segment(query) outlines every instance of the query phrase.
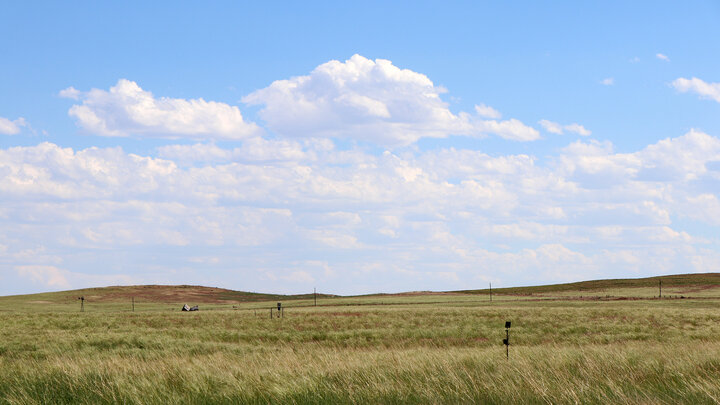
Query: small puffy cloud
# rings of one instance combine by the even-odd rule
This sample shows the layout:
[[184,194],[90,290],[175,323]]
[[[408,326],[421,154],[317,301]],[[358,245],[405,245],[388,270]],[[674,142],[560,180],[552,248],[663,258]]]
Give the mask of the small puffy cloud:
[[65,89],[61,90],[58,94],[59,96],[63,98],[67,98],[77,100],[79,99],[81,95],[80,91],[71,86]]
[[667,56],[661,53],[657,53],[656,56],[657,59],[662,60],[668,62],[670,61],[670,58]]
[[157,98],[150,92],[142,89],[137,83],[122,78],[109,91],[94,89],[87,92],[81,92],[71,87],[61,91],[60,96],[78,100],[82,100],[82,104],[76,104],[70,108],[69,115],[75,118],[79,126],[94,134],[105,136],[144,136],[176,139],[184,137],[196,139],[241,139],[258,134],[260,130],[255,124],[246,122],[238,108],[224,103],[194,99],[189,100],[164,97]]
[[712,99],[713,100],[720,103],[720,83],[709,83],[694,77],[690,79],[678,78],[672,82],[672,86],[677,90],[684,93],[687,92],[692,92],[698,94],[702,98]]
[[475,127],[482,132],[495,134],[505,139],[517,141],[532,141],[540,138],[539,133],[536,129],[528,126],[516,119],[512,119],[503,121],[491,120],[480,120],[475,123]]
[[27,125],[25,119],[21,117],[15,120],[10,120],[6,118],[0,117],[0,134],[11,135],[18,134],[21,130],[21,128]]
[[561,135],[565,133],[565,131],[575,133],[582,136],[587,136],[591,135],[591,131],[587,130],[584,126],[574,123],[566,125],[562,125],[556,122],[551,121],[543,119],[539,121],[539,124],[548,132]]
[[611,86],[614,85],[614,78],[610,77],[608,78],[602,79],[600,83],[603,85],[607,86]]
[[483,106],[476,110],[477,115],[462,112],[455,114],[439,96],[447,90],[436,85],[424,74],[394,66],[390,60],[378,59],[374,61],[359,55],[355,55],[344,62],[331,61],[318,66],[308,75],[273,82],[269,87],[255,91],[242,99],[247,105],[262,105],[259,115],[273,131],[285,136],[345,138],[373,142],[386,145],[408,145],[423,137],[442,138],[451,135],[481,136],[495,134],[506,139],[524,141],[538,139],[540,133],[517,120],[501,121],[483,121],[488,115],[499,116],[496,110]]
[[636,56],[630,59],[630,63],[636,63],[640,62],[640,58]]
[[586,129],[585,127],[581,125],[576,123],[571,124],[563,126],[566,131],[575,133],[582,136],[587,136],[591,135],[591,131]]
[[486,118],[494,119],[498,119],[502,116],[500,112],[490,106],[484,104],[480,104],[475,106],[476,113],[480,116]]
[[548,132],[556,134],[562,134],[563,132],[563,126],[558,123],[543,119],[539,121],[539,124]]

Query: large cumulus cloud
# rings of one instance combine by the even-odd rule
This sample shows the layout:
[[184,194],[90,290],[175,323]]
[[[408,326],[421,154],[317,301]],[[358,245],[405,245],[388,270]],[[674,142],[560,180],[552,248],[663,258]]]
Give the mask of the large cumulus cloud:
[[[358,139],[388,145],[404,145],[412,143],[423,137],[445,137],[451,134],[477,136],[492,134],[511,140],[527,141],[539,139],[539,132],[516,119],[502,121],[482,119],[479,114],[453,113],[440,95],[446,91],[437,86],[425,75],[408,69],[401,69],[388,60],[378,59],[374,61],[355,54],[345,62],[331,61],[318,66],[308,75],[273,82],[270,86],[254,92],[243,98],[244,102],[250,105],[262,105],[260,115],[271,129],[283,135],[305,137],[332,137]],[[480,106],[480,112],[487,110],[487,106]]]

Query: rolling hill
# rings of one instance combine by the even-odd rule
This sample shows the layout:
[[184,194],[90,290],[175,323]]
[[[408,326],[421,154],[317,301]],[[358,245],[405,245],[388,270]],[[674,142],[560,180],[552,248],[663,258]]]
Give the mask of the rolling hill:
[[[138,285],[136,286],[117,286],[93,288],[33,294],[0,297],[0,301],[7,300],[18,302],[57,304],[69,304],[77,302],[78,297],[83,297],[89,302],[103,303],[128,302],[133,298],[138,301],[153,303],[183,303],[228,304],[246,302],[254,302],[284,300],[313,299],[313,294],[292,295],[270,294],[236,291],[222,288],[186,285]],[[317,294],[317,298],[328,298],[334,296],[326,294]]]
[[[668,275],[643,278],[611,279],[594,280],[578,282],[546,285],[502,288],[493,288],[493,293],[524,295],[569,292],[594,292],[612,289],[652,288],[657,289],[660,283],[666,288],[679,288],[691,291],[720,288],[720,273],[699,273],[695,274]],[[489,289],[480,289],[476,290],[461,290],[456,293],[476,294],[487,294]]]
[[[304,300],[312,300],[314,294],[288,295],[259,293],[239,291],[213,287],[182,285],[141,285],[137,286],[117,286],[93,288],[55,292],[0,297],[0,303],[55,304],[75,304],[81,295],[89,302],[110,304],[114,303],[127,302],[134,298],[138,302],[162,304],[190,303],[197,304],[228,304],[279,301]],[[680,296],[691,295],[695,297],[720,295],[720,273],[706,273],[704,274],[684,274],[632,279],[611,279],[547,285],[503,288],[493,288],[493,293],[502,296],[530,296],[566,298],[576,296],[605,296],[650,298],[657,295],[660,282],[662,282],[664,294]],[[489,294],[489,289],[478,289],[444,292],[413,292],[394,294],[370,294],[361,297],[384,296],[461,295],[472,295]],[[317,299],[338,298],[351,298],[328,294],[317,294]]]

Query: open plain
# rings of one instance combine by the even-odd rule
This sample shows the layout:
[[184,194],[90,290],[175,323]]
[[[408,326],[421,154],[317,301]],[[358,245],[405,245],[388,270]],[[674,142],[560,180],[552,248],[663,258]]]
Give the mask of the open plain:
[[[271,296],[200,287],[168,286],[116,287],[0,298],[0,402],[12,404],[82,403],[518,403],[713,403],[720,401],[720,274],[663,277],[663,299],[658,298],[660,279],[614,280],[561,285],[493,290],[492,303],[487,290],[446,293],[423,293],[345,297],[319,295],[316,306],[312,296]],[[511,321],[509,359],[502,343],[505,321]],[[284,304],[283,318],[269,315],[278,300]],[[179,312],[183,303],[200,306],[200,312]],[[79,296],[85,296],[84,312],[80,312]]]

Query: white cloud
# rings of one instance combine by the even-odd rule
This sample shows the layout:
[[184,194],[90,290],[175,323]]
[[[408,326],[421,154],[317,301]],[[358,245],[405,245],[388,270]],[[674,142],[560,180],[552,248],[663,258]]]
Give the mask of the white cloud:
[[692,92],[697,94],[704,98],[711,99],[719,103],[720,103],[720,83],[709,83],[694,77],[690,79],[679,78],[672,82],[673,87],[677,90],[684,93],[687,92]]
[[93,134],[105,136],[142,136],[168,138],[219,139],[240,139],[259,134],[260,130],[255,124],[246,122],[238,108],[227,104],[199,99],[189,100],[165,97],[157,98],[151,93],[142,89],[133,81],[122,79],[107,91],[96,88],[87,92],[80,92],[71,87],[59,92],[64,97],[82,100],[82,104],[73,105],[69,111],[69,115],[75,118],[78,125]]
[[115,285],[125,285],[142,282],[138,278],[122,274],[115,274],[105,275],[78,273],[59,268],[55,266],[43,265],[20,265],[15,267],[15,271],[21,279],[26,279],[33,283],[52,290],[74,289]]
[[12,121],[6,118],[0,117],[0,134],[10,135],[14,135],[20,133],[22,127],[26,126],[27,124],[24,118],[21,117],[17,119]]
[[213,144],[175,145],[168,145],[157,148],[159,157],[169,159],[184,165],[237,162],[297,161],[313,159],[313,148],[307,151],[303,148],[303,144],[310,149],[318,144],[312,140],[301,143],[291,140],[269,140],[259,137],[244,139],[242,146],[231,149],[224,149]]
[[532,141],[540,138],[539,133],[537,130],[524,124],[520,121],[516,119],[512,119],[501,121],[491,120],[483,120],[475,122],[475,128],[484,133],[490,133],[495,134],[505,139],[517,141]]
[[657,59],[662,60],[668,62],[670,61],[670,58],[667,56],[661,53],[657,53],[656,56]]
[[602,79],[600,83],[603,85],[607,86],[611,86],[615,84],[614,78],[610,77],[608,78]]
[[[281,135],[296,137],[320,137],[347,138],[389,145],[408,145],[423,137],[440,138],[452,135],[482,136],[486,134],[495,134],[506,139],[524,141],[539,139],[539,132],[517,120],[501,121],[483,121],[480,116],[462,112],[456,114],[450,111],[447,104],[439,96],[446,91],[436,85],[425,75],[406,69],[401,69],[393,65],[391,61],[380,59],[373,61],[359,55],[355,55],[345,62],[331,61],[317,67],[308,75],[273,82],[270,86],[252,93],[243,98],[243,102],[252,105],[262,105],[259,115],[266,121],[269,128]],[[487,114],[489,110],[481,108],[478,112]]]
[[237,149],[233,150],[224,149],[219,147],[214,144],[204,144],[199,143],[192,145],[167,145],[158,148],[158,156],[164,159],[169,159],[184,165],[193,164],[197,162],[204,163],[219,163],[232,161]]
[[[720,138],[692,130],[683,136],[666,139],[631,153],[617,153],[610,142],[575,141],[555,155],[541,159],[525,154],[491,156],[479,151],[453,148],[423,151],[414,149],[376,154],[354,149],[341,151],[319,140],[249,140],[229,150],[214,144],[180,145],[160,148],[163,158],[134,155],[117,148],[70,149],[51,144],[0,149],[0,273],[15,274],[28,282],[56,289],[110,280],[88,278],[99,262],[112,264],[107,271],[132,277],[150,282],[207,281],[206,268],[226,286],[242,289],[291,290],[309,276],[321,285],[330,281],[319,266],[307,264],[322,258],[335,275],[325,292],[370,292],[386,289],[462,288],[481,276],[520,283],[557,281],[628,273],[642,275],[668,271],[683,272],[688,262],[700,270],[718,262],[719,241],[705,236],[716,231],[720,209]],[[675,221],[696,221],[700,234]],[[275,274],[275,282],[268,288],[266,274]],[[213,261],[201,262],[198,257],[211,257]]]
[[59,97],[72,99],[75,100],[79,100],[82,94],[80,91],[71,86],[65,89],[61,90],[58,94]]
[[551,121],[543,119],[539,121],[539,124],[547,131],[551,133],[558,134],[563,134],[563,128],[561,124]]
[[575,123],[563,126],[566,131],[575,133],[582,136],[587,136],[591,135],[591,131],[586,129],[582,125]]
[[682,213],[688,217],[700,221],[711,223],[717,226],[720,226],[720,199],[715,194],[709,193],[687,197],[687,209]]
[[26,265],[24,266],[16,266],[16,271],[21,277],[26,278],[35,283],[41,284],[46,287],[65,289],[69,289],[71,286],[64,274],[63,271],[54,266],[32,265]]
[[334,249],[359,249],[361,246],[356,237],[345,233],[333,230],[321,229],[323,230],[311,230],[307,232],[307,236],[311,239],[322,243]]
[[484,104],[480,104],[475,106],[476,113],[480,116],[485,118],[496,119],[500,119],[502,115],[500,112],[490,106]]
[[591,131],[587,130],[584,126],[574,123],[566,125],[562,125],[556,122],[551,121],[543,119],[539,121],[539,124],[547,131],[551,133],[563,135],[565,131],[575,133],[582,136],[587,136],[591,135]]

